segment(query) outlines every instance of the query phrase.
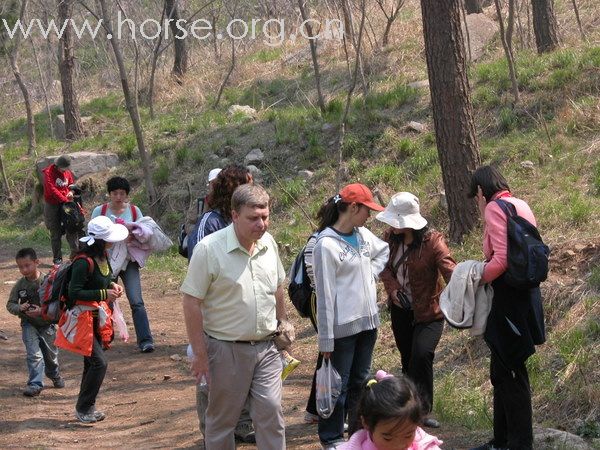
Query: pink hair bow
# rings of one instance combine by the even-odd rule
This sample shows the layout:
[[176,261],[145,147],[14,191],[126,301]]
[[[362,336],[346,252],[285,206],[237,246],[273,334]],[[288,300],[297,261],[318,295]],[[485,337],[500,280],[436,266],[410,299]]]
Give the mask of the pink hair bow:
[[375,375],[375,379],[378,381],[380,381],[387,378],[391,378],[395,375],[389,374],[383,370],[378,370]]

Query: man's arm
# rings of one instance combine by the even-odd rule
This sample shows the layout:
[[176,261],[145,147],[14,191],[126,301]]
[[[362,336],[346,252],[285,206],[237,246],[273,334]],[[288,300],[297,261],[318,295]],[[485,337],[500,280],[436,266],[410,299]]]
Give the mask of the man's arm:
[[207,348],[204,336],[203,323],[203,315],[200,307],[202,300],[184,293],[183,298],[183,309],[184,317],[189,343],[191,344],[194,356],[191,367],[192,372],[196,379],[197,383],[200,383],[203,375],[207,383],[210,383],[209,374]]
[[275,293],[276,305],[276,319],[279,321],[287,320],[287,316],[285,304],[285,300],[284,287],[282,282],[278,287]]

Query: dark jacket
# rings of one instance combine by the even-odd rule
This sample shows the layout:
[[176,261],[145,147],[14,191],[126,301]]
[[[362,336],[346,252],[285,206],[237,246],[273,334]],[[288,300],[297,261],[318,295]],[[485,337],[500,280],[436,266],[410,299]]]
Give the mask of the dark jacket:
[[[447,283],[450,279],[456,263],[450,254],[449,249],[441,233],[431,229],[425,235],[420,245],[410,251],[405,262],[413,300],[412,305],[415,323],[425,323],[444,318],[439,306],[439,297],[443,289],[442,276]],[[402,290],[392,266],[399,248],[399,241],[392,238],[392,232],[389,228],[384,234],[383,240],[389,243],[390,255],[387,265],[380,275],[389,298],[394,290]]]

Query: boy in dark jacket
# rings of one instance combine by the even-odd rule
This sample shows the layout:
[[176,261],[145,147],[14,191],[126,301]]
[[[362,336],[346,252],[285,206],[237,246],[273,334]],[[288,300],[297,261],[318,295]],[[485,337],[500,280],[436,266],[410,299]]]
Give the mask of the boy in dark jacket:
[[59,372],[58,352],[54,342],[56,331],[55,325],[42,319],[38,291],[43,275],[38,269],[39,261],[33,248],[25,248],[18,251],[16,255],[16,263],[23,277],[18,280],[11,291],[7,305],[7,311],[21,318],[22,338],[26,349],[29,374],[28,383],[22,394],[32,397],[39,395],[43,387],[43,377],[44,373],[51,379],[55,388],[64,388],[64,382]]
[[[60,264],[62,261],[61,238],[63,233],[61,221],[61,205],[65,203],[73,201],[73,194],[69,188],[74,182],[74,175],[69,169],[71,162],[71,158],[67,155],[62,155],[52,164],[43,169],[44,185],[44,221],[46,226],[50,232],[54,264]],[[80,236],[76,233],[66,231],[66,238],[71,250],[72,255],[78,251],[78,239]]]

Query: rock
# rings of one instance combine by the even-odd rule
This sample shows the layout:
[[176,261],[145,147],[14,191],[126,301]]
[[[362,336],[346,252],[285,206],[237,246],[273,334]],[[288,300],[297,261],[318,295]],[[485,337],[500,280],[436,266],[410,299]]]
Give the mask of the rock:
[[[82,152],[68,153],[71,158],[71,165],[70,169],[76,178],[78,178],[91,173],[95,173],[107,170],[118,165],[119,160],[117,155],[113,153],[99,153],[87,152]],[[53,155],[42,158],[36,162],[36,168],[41,179],[42,175],[41,170],[54,162],[58,155]]]
[[237,104],[229,107],[228,111],[228,115],[231,116],[236,115],[234,114],[239,113],[252,117],[256,116],[257,112],[255,109],[247,105],[237,105]]
[[422,133],[426,130],[426,126],[423,124],[415,121],[411,121],[407,124],[407,128],[410,130],[417,131],[415,132]]
[[409,87],[415,89],[425,88],[429,88],[429,80],[427,79],[428,80],[423,80],[409,83],[408,86]]
[[549,428],[547,429],[534,429],[534,448],[541,450],[546,450],[561,448],[572,450],[587,450],[592,448],[585,440],[578,436],[564,431]]
[[571,257],[573,257],[577,254],[572,250],[568,250],[564,252],[566,253],[565,254]]
[[253,165],[246,165],[247,169],[249,170],[253,177],[255,182],[259,181],[262,177],[262,172],[260,169]]
[[330,123],[324,123],[322,126],[322,131],[324,132],[332,130],[335,128],[335,125],[334,125]]
[[[470,48],[471,60],[475,61],[479,59],[483,56],[485,49],[494,37],[498,31],[498,27],[496,23],[483,13],[478,14],[470,14],[466,16],[466,24],[467,24]],[[467,43],[467,36],[464,21],[461,25],[466,46]]]
[[306,180],[308,180],[314,176],[314,174],[312,171],[306,170],[302,170],[298,172],[298,174],[299,176]]
[[244,162],[246,166],[260,164],[264,159],[264,155],[262,151],[258,148],[256,148],[252,150],[245,156]]
[[[60,140],[64,140],[66,135],[65,120],[64,114],[59,114],[54,117],[54,127],[56,138]],[[81,117],[82,123],[85,127],[90,122],[92,118],[88,116]]]
[[527,160],[520,162],[521,167],[527,170],[533,170],[534,168],[534,163],[531,161]]
[[178,354],[172,354],[174,355],[170,355],[170,359],[174,361],[181,361],[182,359],[182,357]]
[[582,244],[576,244],[575,246],[574,244],[574,249],[576,252],[580,252],[586,248],[586,246]]

